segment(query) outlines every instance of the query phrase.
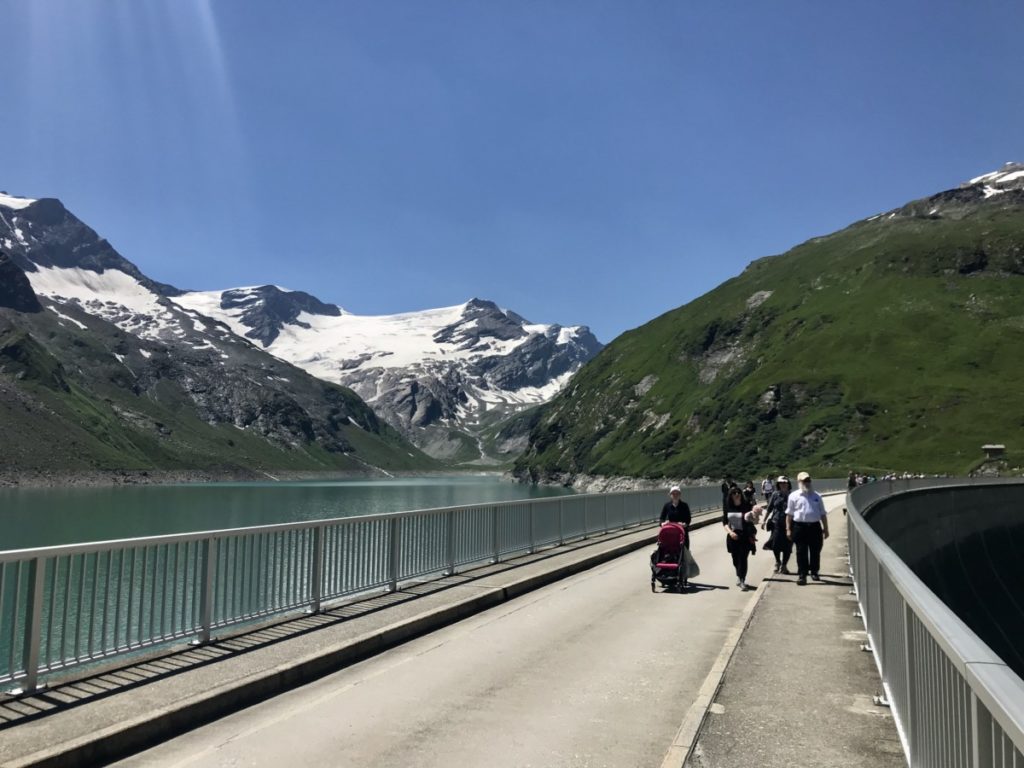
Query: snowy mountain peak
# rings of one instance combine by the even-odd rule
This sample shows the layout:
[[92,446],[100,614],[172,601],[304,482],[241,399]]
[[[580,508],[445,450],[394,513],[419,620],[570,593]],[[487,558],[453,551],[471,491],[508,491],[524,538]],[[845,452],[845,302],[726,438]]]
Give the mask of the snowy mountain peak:
[[468,350],[484,350],[491,339],[500,343],[524,338],[529,334],[525,329],[526,321],[514,313],[505,312],[493,302],[474,298],[465,304],[459,319],[437,331],[432,338],[436,344],[451,344],[459,349]]
[[493,302],[477,298],[455,306],[389,315],[365,316],[351,314],[302,292],[288,292],[269,286],[214,292],[189,292],[172,299],[178,306],[222,322],[237,334],[260,341],[269,352],[304,369],[318,377],[350,387],[374,407],[377,412],[429,452],[442,456],[444,438],[421,440],[424,428],[446,435],[450,429],[470,428],[501,414],[546,401],[556,394],[580,366],[596,354],[602,346],[585,326],[564,327],[554,324],[534,324]]
[[979,185],[983,186],[985,198],[1004,193],[1013,189],[1024,189],[1024,163],[1008,162],[1000,169],[974,178],[960,186],[964,188]]
[[34,199],[11,196],[0,190],[0,207],[5,207],[14,210],[19,210],[27,207],[38,201]]

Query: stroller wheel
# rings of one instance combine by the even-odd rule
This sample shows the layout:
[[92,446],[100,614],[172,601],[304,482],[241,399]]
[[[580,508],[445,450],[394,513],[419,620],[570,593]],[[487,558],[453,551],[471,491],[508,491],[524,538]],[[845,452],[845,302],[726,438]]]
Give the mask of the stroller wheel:
[[654,581],[652,578],[651,585],[651,589],[652,593],[656,591],[655,579]]

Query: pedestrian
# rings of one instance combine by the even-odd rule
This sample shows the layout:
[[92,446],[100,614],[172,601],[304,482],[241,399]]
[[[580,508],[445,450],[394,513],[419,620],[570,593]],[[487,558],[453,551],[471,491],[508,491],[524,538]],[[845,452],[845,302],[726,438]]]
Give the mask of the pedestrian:
[[742,491],[744,497],[751,507],[756,503],[756,490],[752,480],[747,480]]
[[848,476],[848,491],[852,491],[858,484],[857,473],[851,469]]
[[728,478],[722,480],[721,486],[723,510],[724,511],[726,506],[726,502],[728,498],[730,490],[736,485],[734,481]]
[[806,472],[800,472],[797,477],[799,489],[791,492],[787,500],[786,519],[787,536],[794,544],[796,549],[798,572],[797,585],[806,585],[808,572],[813,580],[819,581],[820,555],[824,540],[829,536],[827,515],[822,497],[812,489],[812,477]]
[[773,483],[770,477],[766,476],[761,483],[761,489],[763,498],[766,503],[770,500],[771,496],[774,491]]
[[786,475],[779,475],[775,484],[775,490],[768,502],[764,527],[771,534],[768,543],[775,557],[775,573],[790,574],[788,563],[792,553],[793,545],[787,536],[786,513],[789,495],[791,491],[791,482]]
[[664,504],[660,517],[660,523],[671,522],[681,524],[687,533],[684,545],[688,550],[689,547],[689,539],[688,532],[691,521],[691,511],[688,505],[681,497],[681,490],[679,486],[671,486],[669,494],[670,500]]
[[723,515],[723,526],[727,534],[726,543],[727,550],[731,555],[737,578],[737,586],[745,592],[748,588],[746,580],[750,550],[750,541],[747,526],[750,525],[745,518],[746,513],[751,511],[752,505],[745,499],[741,490],[737,486],[729,489],[729,494],[725,501]]

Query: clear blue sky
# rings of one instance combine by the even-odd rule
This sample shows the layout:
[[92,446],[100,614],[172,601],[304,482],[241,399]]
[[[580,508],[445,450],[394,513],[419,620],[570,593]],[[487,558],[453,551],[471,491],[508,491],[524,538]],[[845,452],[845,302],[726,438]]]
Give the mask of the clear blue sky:
[[304,290],[359,314],[380,314],[456,304],[474,296],[493,300],[537,322],[589,325],[603,342],[713,288],[758,258],[1024,157],[1024,4],[1020,0],[796,1],[398,0],[275,2],[259,0],[0,0],[4,46],[0,83],[0,188],[17,195],[57,197],[151,277],[184,288],[209,289],[268,283]]

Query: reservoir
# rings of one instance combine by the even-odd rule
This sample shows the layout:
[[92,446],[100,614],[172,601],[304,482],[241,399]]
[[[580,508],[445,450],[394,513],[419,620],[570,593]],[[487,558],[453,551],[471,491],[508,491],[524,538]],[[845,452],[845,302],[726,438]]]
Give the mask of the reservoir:
[[516,483],[495,474],[251,483],[226,483],[87,488],[0,488],[0,550],[6,550],[177,533],[223,529],[421,509],[557,496],[572,493],[569,489]]

